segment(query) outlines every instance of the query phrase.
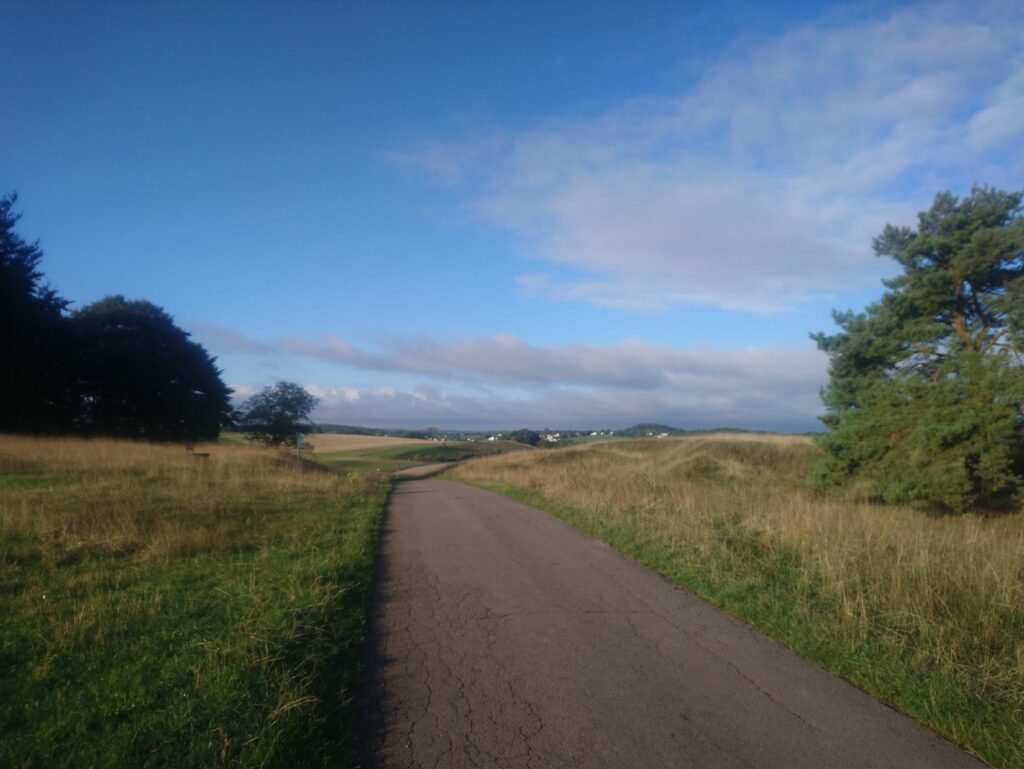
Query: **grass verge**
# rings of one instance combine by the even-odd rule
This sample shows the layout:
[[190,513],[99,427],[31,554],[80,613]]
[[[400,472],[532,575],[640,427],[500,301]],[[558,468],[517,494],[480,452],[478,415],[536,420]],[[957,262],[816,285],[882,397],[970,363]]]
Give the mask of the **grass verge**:
[[812,660],[918,719],[996,766],[1024,767],[1024,520],[1018,515],[989,518],[978,516],[937,517],[912,508],[878,507],[840,496],[817,496],[800,483],[816,456],[808,440],[713,438],[603,443],[551,452],[511,455],[474,461],[453,469],[449,475],[547,510],[752,624]]
[[220,445],[196,447],[210,457],[197,459],[178,448],[110,441],[52,440],[0,437],[0,746],[0,767],[76,767],[345,766],[353,763],[351,700],[373,567],[373,552],[389,482],[382,476],[352,473],[343,475],[256,449]]

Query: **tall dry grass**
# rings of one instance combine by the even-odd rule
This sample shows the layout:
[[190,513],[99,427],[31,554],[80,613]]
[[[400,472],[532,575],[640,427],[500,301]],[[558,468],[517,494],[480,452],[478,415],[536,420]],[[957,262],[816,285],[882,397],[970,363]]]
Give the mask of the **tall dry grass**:
[[62,559],[103,552],[135,555],[140,558],[172,557],[189,553],[250,547],[262,533],[252,525],[251,514],[273,512],[275,499],[282,501],[295,494],[331,494],[345,489],[345,479],[272,450],[213,444],[197,445],[192,455],[179,446],[107,439],[4,437],[0,437],[0,478],[8,477],[14,482],[0,485],[0,526],[9,533],[22,532],[40,538],[41,552]]
[[557,513],[676,578],[888,700],[892,701],[993,761],[1010,766],[1024,765],[1024,515],[940,516],[909,507],[879,506],[838,494],[817,495],[802,484],[818,451],[807,437],[722,435],[614,442],[553,451],[504,455],[466,463],[451,473],[456,478],[502,486]]

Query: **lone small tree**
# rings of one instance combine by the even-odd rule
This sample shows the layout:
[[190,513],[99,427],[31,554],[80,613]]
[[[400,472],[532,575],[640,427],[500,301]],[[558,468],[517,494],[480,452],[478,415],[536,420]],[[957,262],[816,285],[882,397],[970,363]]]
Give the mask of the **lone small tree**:
[[247,434],[248,439],[261,442],[271,446],[278,446],[290,440],[298,433],[311,431],[313,426],[305,422],[320,400],[295,383],[280,380],[275,385],[266,388],[246,401],[239,411],[238,424]]
[[889,290],[862,313],[834,313],[840,333],[811,335],[830,358],[830,382],[821,393],[828,413],[821,419],[831,431],[819,440],[826,453],[814,476],[820,484],[858,483],[868,493],[888,501],[925,501],[961,511],[1010,499],[1024,487],[1024,220],[1021,215],[1022,194],[977,187],[962,201],[948,193],[938,194],[930,210],[920,213],[918,231],[888,225],[874,243],[876,254],[897,260],[903,273],[885,283]]

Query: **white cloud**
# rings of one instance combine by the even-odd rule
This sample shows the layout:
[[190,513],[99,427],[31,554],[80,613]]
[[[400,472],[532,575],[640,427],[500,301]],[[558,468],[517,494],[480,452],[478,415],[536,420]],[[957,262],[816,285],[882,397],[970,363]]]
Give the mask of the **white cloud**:
[[[466,208],[484,220],[512,230],[532,241],[532,256],[576,269],[578,279],[526,276],[518,280],[527,291],[618,308],[655,311],[684,303],[766,312],[782,311],[810,298],[875,282],[885,266],[872,255],[869,242],[887,221],[909,222],[940,188],[962,189],[974,181],[1006,186],[1019,180],[991,153],[1013,151],[1020,157],[1024,83],[1024,15],[1013,3],[976,6],[926,4],[897,11],[890,16],[837,25],[825,22],[800,26],[777,39],[743,50],[730,50],[691,91],[672,97],[638,99],[587,121],[549,120],[535,129],[452,143],[427,143],[404,154],[403,160],[447,184],[461,184]],[[980,168],[997,178],[973,178]]]
[[1019,152],[1022,129],[1024,122],[1024,67],[997,87],[996,93],[988,105],[978,110],[970,119],[967,126],[967,142],[973,148],[980,151],[1003,148],[1011,144],[1016,144]]

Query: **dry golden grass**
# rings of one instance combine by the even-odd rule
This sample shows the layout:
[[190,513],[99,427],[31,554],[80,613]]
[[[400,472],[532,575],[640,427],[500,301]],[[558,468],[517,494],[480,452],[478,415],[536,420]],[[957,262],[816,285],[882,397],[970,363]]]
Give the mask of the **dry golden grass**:
[[689,436],[679,436],[668,439],[674,441],[725,442],[750,442],[784,446],[813,446],[813,440],[809,435],[747,432],[710,432]]
[[283,500],[293,494],[332,494],[344,487],[346,479],[273,450],[211,443],[194,446],[194,456],[178,446],[106,439],[50,438],[0,436],[0,476],[18,475],[19,484],[14,487],[0,485],[0,524],[7,533],[23,531],[48,544],[43,550],[63,560],[103,552],[141,557],[165,557],[202,551],[246,548],[254,534],[243,515],[236,514],[241,506],[272,509],[275,497]]
[[[912,608],[917,603],[932,603],[937,591],[967,589],[988,603],[1019,603],[1024,597],[1024,520],[1019,516],[937,516],[907,507],[879,506],[835,496],[821,496],[802,487],[801,480],[813,462],[816,450],[807,436],[718,435],[586,445],[555,452],[518,453],[475,460],[453,470],[453,477],[504,483],[533,489],[597,515],[639,517],[649,530],[698,548],[714,547],[719,539],[712,524],[723,516],[747,529],[784,542],[814,549],[823,569],[852,608],[882,598],[909,615],[921,615]],[[871,599],[853,589],[854,584],[869,589]],[[908,572],[926,581],[906,581]]]
[[324,433],[311,435],[307,437],[308,442],[313,445],[316,452],[321,453],[367,450],[418,444],[430,444],[430,440],[407,438],[401,438],[386,436],[331,434]]
[[[552,451],[511,454],[472,461],[452,470],[452,477],[513,488],[615,544],[629,543],[635,556],[650,552],[652,566],[685,575],[680,579],[739,614],[770,629],[786,625],[774,618],[783,615],[823,627],[780,629],[790,643],[819,654],[819,661],[864,685],[996,761],[1024,762],[1024,515],[982,516],[939,516],[908,507],[872,505],[841,494],[816,495],[802,483],[818,452],[808,437],[719,434],[670,439],[609,442]],[[906,658],[906,671],[897,660],[870,671],[876,653]],[[769,592],[783,584],[776,601]],[[906,674],[907,682],[888,680]]]

